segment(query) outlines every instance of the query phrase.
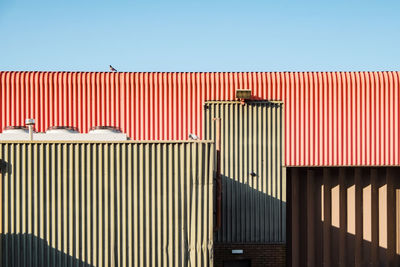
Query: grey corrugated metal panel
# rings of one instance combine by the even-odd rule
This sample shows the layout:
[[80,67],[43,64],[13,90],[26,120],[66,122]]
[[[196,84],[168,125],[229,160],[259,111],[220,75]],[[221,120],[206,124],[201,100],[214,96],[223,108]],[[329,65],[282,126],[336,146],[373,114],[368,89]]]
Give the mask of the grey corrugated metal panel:
[[65,263],[74,266],[176,266],[212,266],[213,228],[213,156],[214,150],[212,142],[160,143],[151,142],[147,143],[41,143],[0,143],[0,159],[10,167],[2,169],[1,193],[2,197],[1,214],[2,218],[0,258],[3,266],[19,265],[24,266],[29,262],[36,266],[59,266]]
[[400,209],[400,167],[382,167],[378,168],[364,167],[318,168],[310,167],[308,168],[288,168],[288,178],[291,189],[289,198],[291,218],[289,227],[291,235],[289,247],[290,256],[288,260],[289,266],[320,266],[324,265],[337,266],[400,266],[400,223],[399,219]]
[[[226,243],[278,243],[286,241],[286,173],[283,167],[284,152],[283,141],[283,111],[282,104],[261,101],[242,104],[237,102],[210,102],[205,104],[204,137],[208,139],[215,139],[215,123],[212,118],[221,118],[221,147],[222,199],[222,220],[221,229],[215,234],[215,242]],[[257,175],[254,177],[250,176],[253,171]]]

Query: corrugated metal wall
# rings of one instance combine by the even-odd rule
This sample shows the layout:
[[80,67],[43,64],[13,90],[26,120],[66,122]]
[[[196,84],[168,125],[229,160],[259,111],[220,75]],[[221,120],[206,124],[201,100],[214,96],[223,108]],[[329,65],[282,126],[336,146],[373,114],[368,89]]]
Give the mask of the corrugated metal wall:
[[44,131],[50,126],[65,125],[74,126],[86,133],[91,126],[107,125],[119,127],[134,140],[178,140],[187,139],[190,132],[202,136],[202,106],[205,100],[235,100],[235,89],[242,88],[252,89],[254,99],[281,100],[285,103],[285,135],[286,145],[285,162],[287,166],[384,165],[400,165],[399,118],[400,72],[292,72],[268,73],[262,72],[240,73],[93,73],[71,72],[0,72],[0,131],[6,126],[23,124],[26,118],[35,118],[37,122],[36,128],[40,131]]
[[288,180],[290,185],[289,206],[289,215],[291,223],[287,229],[292,233],[289,237],[291,250],[290,266],[400,266],[400,168],[292,168],[288,169]]
[[1,266],[109,266],[212,266],[213,230],[213,144],[209,142],[178,142],[150,143],[127,142],[123,143],[0,143],[0,158],[3,163],[1,179],[1,214],[2,218],[1,247]]
[[222,222],[221,229],[217,232],[215,241],[222,243],[250,242],[255,243],[278,243],[286,241],[286,175],[283,166],[284,153],[283,138],[283,103],[251,102],[243,105],[237,102],[215,102],[205,104],[204,136],[208,139],[215,139],[215,122],[212,118],[221,118],[221,163],[222,185]]

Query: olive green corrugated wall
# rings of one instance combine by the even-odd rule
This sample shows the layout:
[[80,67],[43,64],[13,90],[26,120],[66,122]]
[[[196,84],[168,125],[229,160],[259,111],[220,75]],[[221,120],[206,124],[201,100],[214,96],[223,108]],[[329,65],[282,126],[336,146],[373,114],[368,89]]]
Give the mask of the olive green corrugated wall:
[[1,243],[1,266],[104,266],[212,266],[213,228],[212,204],[213,200],[213,144],[209,142],[167,142],[81,143],[56,143],[0,143],[1,175]]
[[282,103],[263,102],[259,101],[242,104],[237,102],[207,102],[204,108],[205,116],[204,121],[205,139],[215,139],[215,122],[212,118],[221,118],[221,158],[222,188],[222,225],[215,237],[215,242],[224,243],[282,243],[286,241],[286,174],[283,165],[284,154],[283,126],[284,116]]
[[286,241],[286,173],[283,167],[284,152],[283,131],[283,108],[281,103],[263,102],[259,101],[242,104],[237,102],[209,102],[205,104],[205,115],[204,122],[205,138],[215,140],[215,122],[212,118],[221,118],[221,158],[222,188],[222,225],[215,237],[215,242],[224,243],[282,243]]

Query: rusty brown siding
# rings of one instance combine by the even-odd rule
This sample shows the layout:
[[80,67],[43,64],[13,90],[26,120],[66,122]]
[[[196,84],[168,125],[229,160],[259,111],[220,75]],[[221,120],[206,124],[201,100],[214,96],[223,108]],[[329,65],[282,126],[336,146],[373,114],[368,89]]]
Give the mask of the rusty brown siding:
[[290,190],[289,203],[290,222],[287,228],[290,233],[288,248],[290,248],[289,259],[290,266],[400,266],[399,242],[400,238],[400,223],[399,219],[400,209],[400,168],[389,167],[375,168],[364,167],[350,168],[339,168],[288,168],[288,174],[289,186]]

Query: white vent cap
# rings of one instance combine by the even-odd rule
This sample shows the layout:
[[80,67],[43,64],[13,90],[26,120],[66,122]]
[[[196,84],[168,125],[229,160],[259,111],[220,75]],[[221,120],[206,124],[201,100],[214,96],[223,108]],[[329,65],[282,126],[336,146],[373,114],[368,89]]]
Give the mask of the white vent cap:
[[95,126],[90,129],[89,134],[120,134],[121,132],[121,130],[119,128],[111,126]]
[[77,129],[73,127],[65,126],[54,126],[47,129],[46,134],[77,134],[79,133]]
[[35,119],[29,118],[25,120],[25,124],[28,125],[34,125],[35,123]]
[[8,126],[4,128],[3,133],[4,134],[25,134],[29,133],[29,129],[27,127],[23,126]]

